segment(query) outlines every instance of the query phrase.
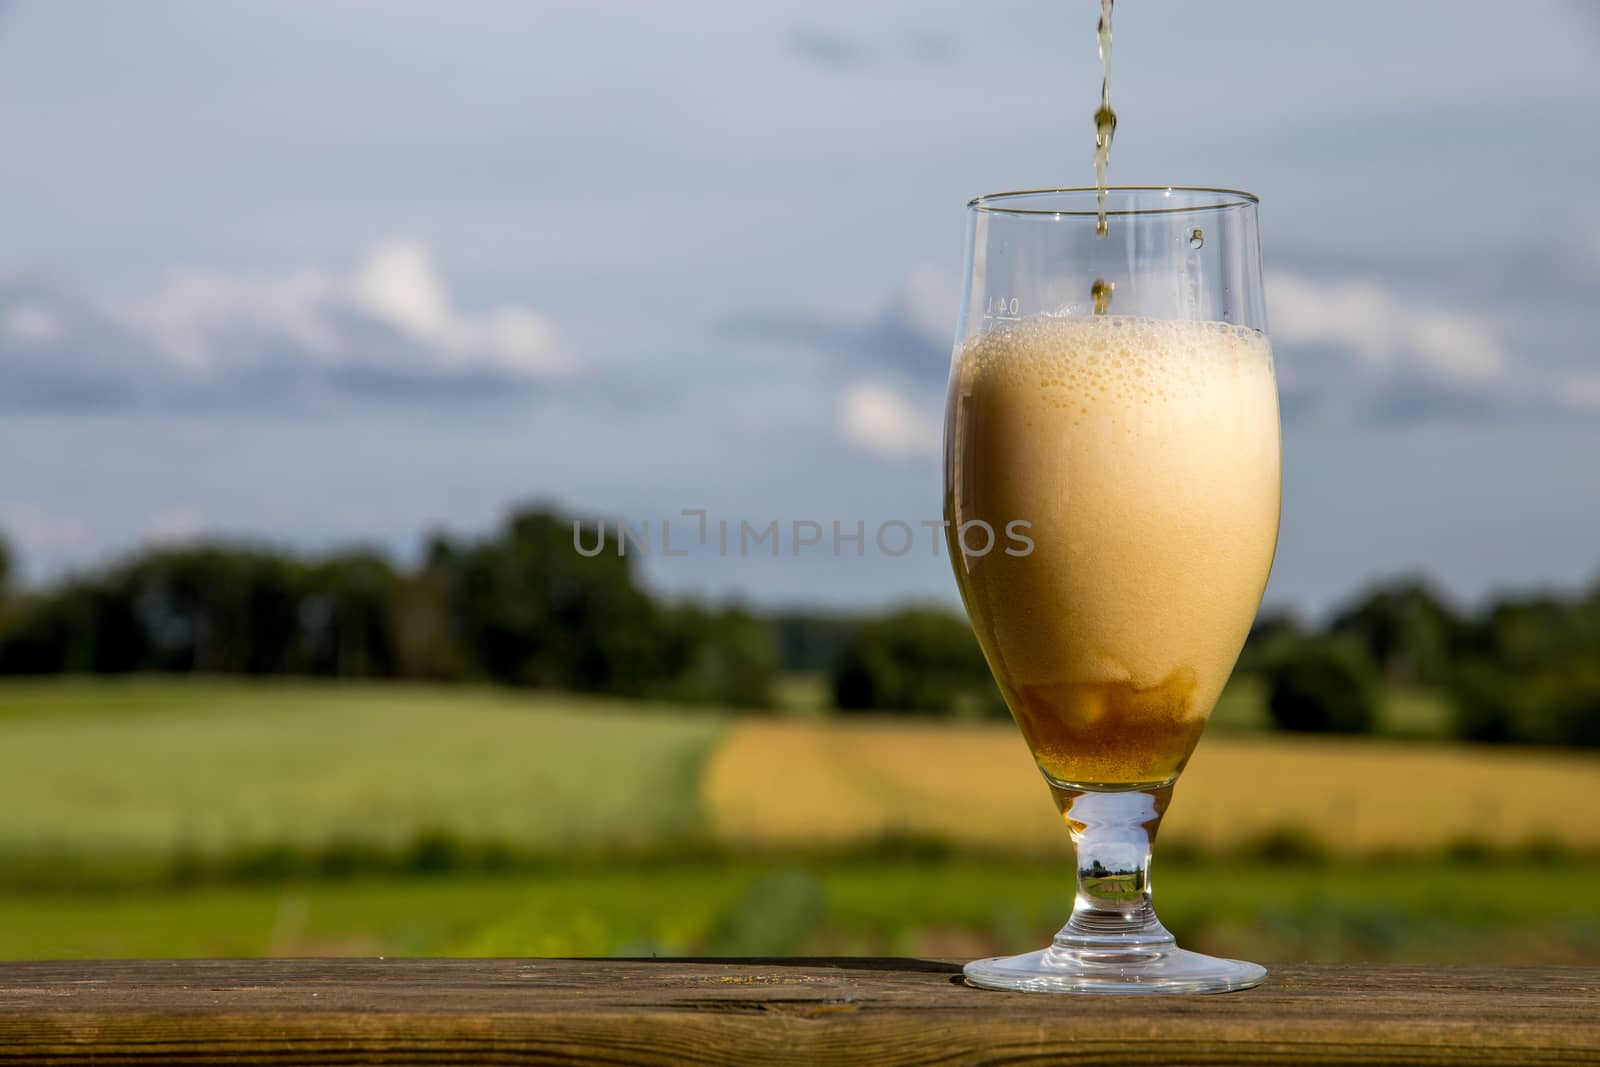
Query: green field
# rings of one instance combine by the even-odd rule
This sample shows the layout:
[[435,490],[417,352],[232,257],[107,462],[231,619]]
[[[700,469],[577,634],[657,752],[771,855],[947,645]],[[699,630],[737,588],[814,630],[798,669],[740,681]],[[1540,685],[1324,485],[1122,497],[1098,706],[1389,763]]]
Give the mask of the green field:
[[[729,861],[690,865],[629,865],[498,876],[470,875],[139,891],[115,894],[0,893],[0,958],[263,955],[407,955],[892,954],[962,956],[1039,947],[1061,923],[1070,907],[1070,871],[1060,863],[961,860]],[[1532,912],[1513,889],[1530,881],[1530,871],[1507,864],[1404,863],[1331,867],[1176,862],[1158,866],[1158,897],[1164,921],[1191,947],[1266,960],[1388,960],[1418,962],[1597,962],[1600,953],[1600,865],[1553,864],[1532,875],[1544,905]]]
[[[863,760],[884,752],[840,744],[862,731],[818,721],[805,754],[755,721],[667,707],[468,688],[132,679],[0,683],[0,958],[309,954],[899,953],[955,956],[1037,946],[1063,921],[1071,897],[1063,846],[1017,741],[1004,726],[886,723],[967,775],[966,791],[1003,776],[1019,810],[1043,815],[1049,846],[1006,853],[1003,833],[988,854],[929,835],[886,848],[870,837],[850,845],[717,837],[732,809],[708,787],[710,770],[746,745],[774,766],[737,805],[762,802],[769,812],[839,809],[851,780],[880,799],[923,806],[914,763],[894,767],[900,786]],[[1272,862],[1172,850],[1155,877],[1164,919],[1195,948],[1265,959],[1600,962],[1600,864],[1571,849],[1458,863],[1426,858]],[[1274,767],[1292,747],[1267,738],[1219,745],[1209,758]],[[1571,781],[1589,765],[1527,751],[1505,755],[1536,781]],[[1178,803],[1204,807],[1200,758],[1195,789]],[[1022,761],[1019,775],[980,768],[992,749],[996,769]],[[1450,758],[1439,746],[1425,746],[1428,767]],[[805,790],[801,756],[819,784]],[[952,810],[985,811],[980,798]],[[1406,759],[1390,742],[1383,761]]]
[[568,697],[524,697],[490,689],[150,680],[4,684],[0,695],[0,854],[68,853],[111,860],[280,845],[296,847],[365,842],[394,846],[432,833],[554,850],[593,845],[636,847],[693,833],[699,822],[697,784],[704,759],[725,724],[721,717]]

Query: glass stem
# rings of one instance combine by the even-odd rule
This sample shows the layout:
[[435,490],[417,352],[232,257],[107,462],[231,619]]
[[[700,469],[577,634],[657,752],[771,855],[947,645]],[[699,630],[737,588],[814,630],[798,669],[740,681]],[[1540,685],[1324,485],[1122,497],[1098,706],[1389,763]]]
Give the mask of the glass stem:
[[1086,791],[1056,786],[1053,790],[1071,834],[1076,857],[1077,881],[1073,915],[1055,938],[1056,949],[1099,957],[1158,952],[1172,948],[1175,939],[1160,923],[1153,908],[1149,876],[1152,843],[1171,796],[1171,782],[1148,788],[1114,792]]

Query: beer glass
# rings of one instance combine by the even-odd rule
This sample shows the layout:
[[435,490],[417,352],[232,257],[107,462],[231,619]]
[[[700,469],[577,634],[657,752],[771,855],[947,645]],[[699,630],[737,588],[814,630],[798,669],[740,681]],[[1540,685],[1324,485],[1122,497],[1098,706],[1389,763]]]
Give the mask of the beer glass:
[[[1166,187],[1105,189],[1106,234],[1098,237],[1096,189],[1064,189],[984,195],[969,204],[965,288],[949,386],[944,451],[947,535],[962,600],[993,674],[1067,825],[1076,854],[1077,884],[1072,916],[1047,949],[975,962],[964,969],[972,985],[1010,990],[1111,993],[1208,992],[1247,988],[1263,980],[1262,966],[1180,950],[1152,910],[1150,848],[1177,781],[1231,672],[1260,603],[1276,546],[1281,487],[1278,401],[1261,284],[1255,196],[1230,190]],[[989,530],[1013,533],[1001,551]]]

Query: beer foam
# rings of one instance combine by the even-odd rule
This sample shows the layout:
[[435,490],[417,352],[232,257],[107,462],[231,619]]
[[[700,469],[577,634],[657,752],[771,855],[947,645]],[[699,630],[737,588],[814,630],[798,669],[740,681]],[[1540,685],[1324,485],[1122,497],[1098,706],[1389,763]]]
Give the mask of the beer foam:
[[1035,389],[1042,403],[1067,412],[1091,404],[1172,400],[1175,393],[1210,388],[1221,374],[1273,373],[1270,346],[1261,332],[1221,322],[1164,320],[1110,315],[1092,317],[1038,316],[999,327],[974,337],[960,353],[964,373],[983,378],[999,376],[1014,386]]
[[1258,331],[1217,322],[1171,321],[1122,316],[1075,317],[1041,316],[1002,324],[969,340],[957,354],[948,417],[948,517],[957,524],[980,519],[997,529],[1022,518],[1036,547],[1026,559],[1001,555],[956,560],[957,576],[980,642],[1042,768],[1068,781],[1153,781],[1176,774],[1220,694],[1258,606],[1275,549],[1280,491],[1278,413],[1270,344]]

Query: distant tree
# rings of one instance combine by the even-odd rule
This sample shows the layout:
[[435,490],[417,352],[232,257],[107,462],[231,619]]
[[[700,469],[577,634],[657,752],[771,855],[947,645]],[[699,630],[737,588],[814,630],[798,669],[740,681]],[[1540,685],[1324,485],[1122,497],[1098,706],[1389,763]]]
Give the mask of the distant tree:
[[844,616],[801,612],[781,612],[773,620],[778,644],[781,670],[792,672],[831,672],[837,669],[854,636],[860,620]]
[[1255,621],[1247,637],[1236,668],[1240,673],[1254,673],[1263,669],[1288,646],[1303,639],[1306,632],[1297,616],[1288,611],[1264,611]]
[[1379,692],[1375,670],[1362,645],[1346,639],[1326,638],[1302,641],[1280,652],[1263,673],[1268,687],[1268,711],[1278,729],[1295,732],[1358,734],[1371,732],[1377,720]]
[[310,673],[343,677],[383,677],[396,675],[398,654],[393,605],[396,600],[398,577],[385,558],[371,551],[347,551],[325,559],[307,569],[303,581],[304,592],[299,605],[302,667]]
[[[487,677],[511,684],[640,695],[662,675],[663,632],[654,602],[634,583],[631,558],[606,551],[587,557],[575,551],[571,521],[550,511],[528,510],[513,514],[499,538],[441,552],[436,564],[453,571],[454,613],[459,634]],[[591,524],[582,543],[593,546],[596,532]]]
[[300,612],[305,592],[303,566],[284,554],[242,546],[220,545],[162,548],[97,573],[75,577],[20,601],[0,646],[0,670],[13,673],[161,671],[262,674],[305,671]]
[[1591,748],[1600,747],[1600,664],[1589,656],[1566,661],[1562,666],[1547,670],[1533,680],[1532,685],[1537,716],[1527,735],[1531,743]]
[[[496,536],[460,546],[436,536],[415,572],[400,573],[377,551],[349,550],[307,561],[273,549],[221,543],[159,548],[8,605],[0,642],[0,671],[15,673],[152,671],[458,679],[480,676],[507,683],[749,707],[769,704],[778,655],[771,625],[739,609],[712,609],[690,604],[662,608],[634,582],[631,559],[609,551],[589,556],[575,550],[571,520],[553,511],[530,509],[516,513]],[[582,544],[593,545],[597,531],[590,526]]]
[[1521,740],[1526,709],[1521,706],[1517,682],[1499,665],[1487,658],[1476,658],[1460,665],[1452,684],[1455,735],[1465,741],[1503,743]]
[[1413,580],[1375,589],[1337,614],[1331,623],[1330,632],[1351,637],[1363,645],[1371,659],[1387,678],[1401,683],[1442,684],[1450,677],[1452,651],[1457,643],[1462,623],[1442,598],[1421,580]]
[[92,592],[79,584],[62,586],[51,594],[24,597],[8,605],[6,626],[0,640],[0,672],[11,674],[45,674],[95,670],[95,622]]
[[771,707],[779,657],[771,624],[737,607],[720,610],[708,609],[696,604],[681,604],[665,611],[662,618],[667,632],[663,680],[651,687],[651,694],[681,702],[743,708]]
[[1469,650],[1474,656],[1491,660],[1510,671],[1530,671],[1542,664],[1577,656],[1600,656],[1600,602],[1587,599],[1567,600],[1543,595],[1543,597],[1504,599],[1493,605],[1485,618],[1469,631]]
[[1600,746],[1600,662],[1594,655],[1570,655],[1516,670],[1492,659],[1475,659],[1463,665],[1453,685],[1456,733],[1462,740],[1590,747]]
[[472,650],[464,643],[457,621],[456,573],[449,565],[440,542],[435,542],[425,561],[414,573],[397,575],[389,608],[391,614],[390,629],[393,635],[396,673],[403,677],[441,681],[464,680],[479,673]]
[[579,524],[578,541],[584,546],[607,545],[589,556],[575,549],[573,520],[553,511],[533,507],[514,514],[498,537],[460,547],[438,538],[430,548],[425,572],[449,595],[455,637],[486,677],[508,683],[747,707],[769,705],[778,658],[771,626],[739,609],[716,610],[692,604],[661,606],[635,583],[632,557],[617,553],[594,524]]
[[834,674],[835,701],[840,710],[853,711],[873,709],[900,712],[993,715],[1004,714],[1004,706],[970,626],[960,617],[938,608],[910,608],[861,625]]
[[9,545],[3,533],[0,533],[0,673],[4,670],[3,661],[9,618],[10,581],[13,564]]
[[275,674],[303,672],[307,669],[302,613],[308,585],[304,565],[282,553],[241,545],[214,544],[158,549],[113,572],[99,583],[112,591],[120,613],[126,610],[132,622],[122,640],[139,651],[140,668],[224,674]]

